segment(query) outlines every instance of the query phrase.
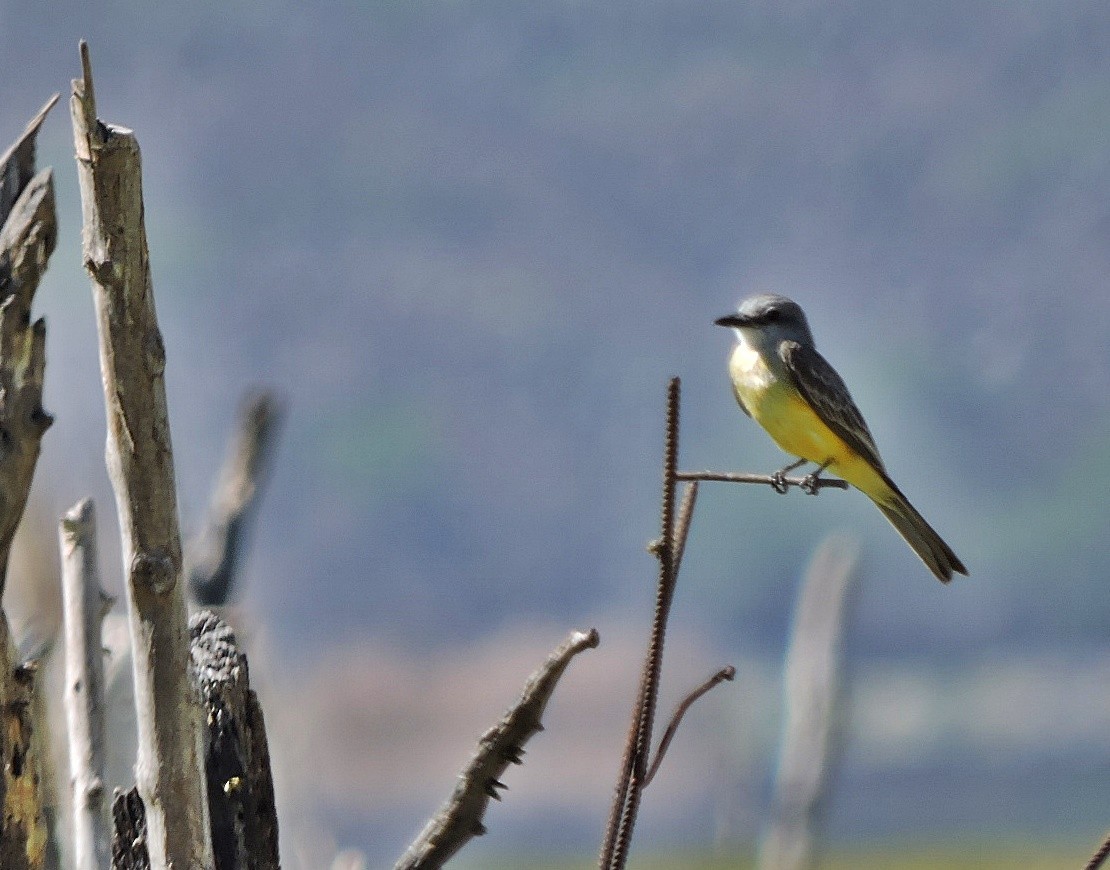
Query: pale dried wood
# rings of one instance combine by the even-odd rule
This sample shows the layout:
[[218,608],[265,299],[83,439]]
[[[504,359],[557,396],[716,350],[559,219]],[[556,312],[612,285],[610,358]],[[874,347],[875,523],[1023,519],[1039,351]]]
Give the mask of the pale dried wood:
[[72,508],[61,520],[59,533],[62,558],[63,622],[65,641],[65,684],[63,698],[66,712],[73,805],[72,853],[76,870],[103,870],[109,862],[109,834],[105,802],[104,681],[102,622],[112,602],[101,588],[97,558],[94,502],[86,498]]
[[182,558],[171,443],[164,382],[165,351],[156,316],[144,221],[140,149],[132,131],[98,121],[87,45],[81,44],[83,77],[73,81],[71,110],[82,204],[84,265],[92,280],[100,341],[100,357],[108,426],[106,461],[116,500],[122,540],[134,672],[138,738],[137,789],[145,808],[149,856],[154,870],[211,868],[212,856],[200,746],[201,730],[200,712],[188,671],[189,651],[182,572]]

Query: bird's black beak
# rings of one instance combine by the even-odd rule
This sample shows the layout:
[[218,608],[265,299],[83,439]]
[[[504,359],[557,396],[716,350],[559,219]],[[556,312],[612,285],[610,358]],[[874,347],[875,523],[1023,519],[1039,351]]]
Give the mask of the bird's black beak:
[[714,321],[715,325],[732,328],[737,328],[747,325],[748,320],[737,312],[719,318]]

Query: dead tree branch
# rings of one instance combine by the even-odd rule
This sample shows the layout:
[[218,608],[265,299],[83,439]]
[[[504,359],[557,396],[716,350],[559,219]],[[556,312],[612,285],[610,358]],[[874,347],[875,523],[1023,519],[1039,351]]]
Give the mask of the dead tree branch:
[[[32,300],[55,245],[57,233],[53,179],[49,169],[36,173],[36,137],[48,111],[57,100],[56,95],[46,104],[11,148],[0,159],[0,594],[4,588],[12,541],[25,507],[40,450],[41,438],[53,421],[41,406],[45,363],[45,321],[31,319]],[[40,761],[32,713],[35,668],[32,663],[16,664],[6,615],[0,608],[0,756],[3,760],[3,775],[0,779],[0,866],[8,870],[30,870],[43,867],[47,854],[48,832],[43,818]]]
[[0,593],[3,589],[11,544],[29,493],[42,437],[53,421],[41,405],[45,359],[45,321],[31,321],[32,300],[56,243],[57,230],[52,170],[35,173],[35,139],[48,111],[55,104],[56,96],[49,101],[0,161],[0,285],[0,485]]
[[91,499],[79,503],[62,518],[60,528],[65,646],[65,683],[64,700],[67,720],[74,816],[73,853],[75,870],[103,870],[109,863],[109,836],[105,806],[104,680],[102,634],[102,622],[112,602],[100,585],[96,548],[95,510]]
[[226,604],[230,598],[243,545],[254,515],[258,495],[267,478],[276,435],[282,412],[276,397],[267,391],[247,397],[241,408],[237,428],[216,485],[202,531],[186,551],[190,589],[195,602],[202,606],[220,606]]
[[722,682],[734,680],[735,674],[735,668],[730,665],[718,671],[689,694],[678,706],[673,714],[656,751],[655,756],[644,777],[643,789],[649,785],[658,771],[681,722],[686,713],[694,703],[711,690]]
[[[710,481],[769,485],[774,488],[781,482],[773,475],[768,475],[749,473],[701,471],[680,471],[675,474],[678,481]],[[817,490],[827,488],[848,489],[849,485],[846,481],[835,478],[819,477],[812,481],[804,477],[782,477],[781,484],[788,487],[792,486],[804,489],[812,485]]]
[[433,870],[440,867],[474,836],[484,834],[482,819],[491,798],[500,799],[499,791],[507,787],[499,780],[510,763],[522,764],[523,746],[531,736],[542,729],[541,719],[550,697],[572,658],[584,650],[597,647],[599,640],[597,630],[573,632],[529,679],[519,700],[500,722],[481,737],[475,755],[460,776],[453,794],[426,826],[395,866],[395,870]]
[[216,870],[279,870],[278,825],[267,740],[261,707],[254,691],[250,688],[248,662],[229,626],[209,611],[201,611],[190,618],[192,664],[206,714],[205,756],[214,858]]
[[144,224],[140,149],[133,132],[98,120],[87,44],[81,42],[82,78],[74,80],[71,107],[83,215],[84,265],[92,280],[98,327],[108,430],[106,460],[116,499],[122,539],[132,647],[138,732],[137,789],[145,808],[151,864],[156,868],[207,868],[213,865],[200,747],[201,733],[199,709],[188,671],[189,658],[176,493],[164,380],[165,350],[157,322]]

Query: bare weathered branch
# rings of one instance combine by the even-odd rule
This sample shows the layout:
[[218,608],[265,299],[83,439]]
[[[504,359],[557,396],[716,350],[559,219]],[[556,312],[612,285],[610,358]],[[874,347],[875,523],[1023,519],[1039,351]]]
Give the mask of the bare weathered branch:
[[217,870],[279,870],[278,827],[267,739],[261,708],[255,693],[250,687],[247,657],[239,649],[232,629],[210,611],[201,611],[190,618],[191,651],[194,674],[206,713],[205,759],[214,856]]
[[75,870],[102,870],[108,865],[110,841],[105,808],[104,684],[102,622],[112,602],[100,585],[96,546],[95,510],[91,500],[86,499],[76,505],[61,519],[60,532],[66,669],[64,699],[67,720],[74,816],[73,853]]
[[81,43],[83,77],[73,81],[71,109],[82,203],[84,263],[93,283],[108,428],[106,460],[116,500],[121,531],[132,646],[138,731],[137,788],[145,808],[150,858],[155,870],[212,866],[207,804],[199,749],[201,736],[199,708],[188,672],[189,654],[182,576],[182,560],[171,443],[164,382],[165,351],[156,316],[144,223],[140,150],[132,131],[100,122],[97,118],[87,44]]
[[282,413],[276,397],[267,391],[247,397],[242,406],[236,431],[216,485],[202,532],[186,549],[190,590],[196,603],[203,606],[221,606],[229,601],[241,552],[257,503],[257,497],[266,480],[276,434]]
[[673,548],[674,573],[676,577],[680,569],[684,555],[689,532],[699,491],[699,484],[696,480],[687,482],[679,509],[674,533],[675,537]]
[[[24,511],[40,450],[41,438],[53,420],[41,407],[45,363],[45,322],[31,320],[32,300],[55,245],[57,233],[52,171],[35,172],[35,142],[42,123],[55,100],[51,99],[35,117],[15,144],[0,158],[0,594],[4,588],[12,541]],[[45,866],[48,836],[43,814],[39,742],[35,735],[33,711],[35,664],[16,664],[6,615],[0,609],[0,755],[4,769],[0,781],[0,806],[4,810],[0,825],[0,866],[8,870],[36,870]]]
[[735,668],[730,665],[718,671],[707,680],[687,695],[675,710],[656,751],[655,756],[645,774],[642,787],[646,789],[658,771],[681,722],[686,713],[694,703],[711,690],[722,682],[734,680],[735,674]]
[[519,700],[500,722],[481,737],[473,759],[461,774],[453,794],[430,821],[395,866],[395,870],[433,870],[440,867],[474,836],[485,833],[482,819],[491,798],[501,799],[497,790],[506,788],[500,779],[510,763],[520,763],[524,745],[533,734],[542,729],[541,719],[549,699],[571,659],[580,652],[598,645],[599,637],[595,628],[587,632],[573,632],[529,679]]
[[760,847],[759,867],[765,870],[806,870],[817,866],[817,838],[824,805],[839,753],[842,696],[841,649],[848,597],[856,574],[857,550],[855,544],[835,536],[824,540],[812,559],[798,599],[784,673],[785,717],[770,828]]
[[13,206],[36,172],[36,151],[37,135],[47,115],[59,99],[59,94],[54,94],[32,120],[28,124],[20,138],[0,157],[0,226],[4,223]]
[[0,163],[0,287],[0,590],[2,594],[12,539],[23,512],[40,449],[41,437],[53,421],[41,405],[45,359],[45,321],[31,322],[32,300],[56,242],[57,232],[53,178],[49,169],[34,174],[35,136],[54,100],[47,104]]
[[774,488],[781,483],[787,487],[793,486],[802,489],[813,485],[815,491],[827,488],[833,488],[845,490],[849,488],[849,484],[842,479],[819,477],[811,481],[806,477],[785,477],[780,480],[773,475],[734,472],[692,471],[678,471],[675,479],[682,481],[707,481],[758,484],[767,485]]

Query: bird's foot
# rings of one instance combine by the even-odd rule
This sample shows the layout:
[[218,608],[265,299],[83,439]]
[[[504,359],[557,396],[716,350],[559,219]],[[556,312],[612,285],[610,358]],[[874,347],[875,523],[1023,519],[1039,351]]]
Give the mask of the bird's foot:
[[796,469],[806,464],[808,460],[800,459],[775,472],[771,476],[771,486],[778,494],[786,494],[789,487],[786,477],[787,473]]
[[830,463],[827,461],[822,464],[813,472],[805,476],[800,483],[800,487],[802,491],[810,495],[816,496],[820,490],[820,476]]

